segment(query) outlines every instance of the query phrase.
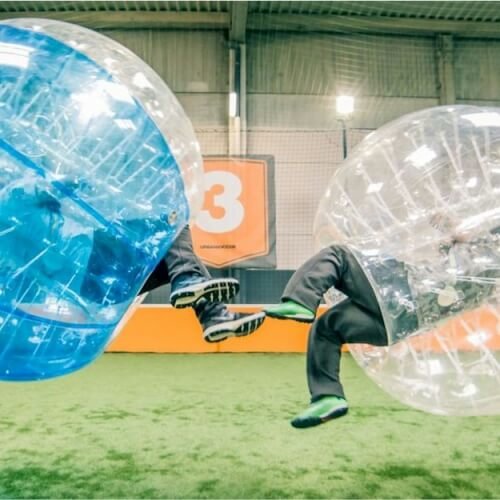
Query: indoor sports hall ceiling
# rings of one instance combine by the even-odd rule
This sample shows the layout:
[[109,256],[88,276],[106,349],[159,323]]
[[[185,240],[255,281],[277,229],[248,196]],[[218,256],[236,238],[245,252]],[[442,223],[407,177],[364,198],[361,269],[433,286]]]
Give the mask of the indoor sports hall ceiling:
[[479,21],[500,21],[500,2],[494,1],[372,1],[268,1],[233,2],[227,1],[160,1],[1,1],[0,12],[19,12],[28,11],[39,12],[72,11],[84,12],[95,11],[159,11],[182,12],[230,12],[232,5],[248,4],[248,13],[281,14],[368,16],[378,16],[402,18]]
[[490,37],[500,37],[500,1],[494,1],[324,1],[168,1],[0,1],[0,18],[31,15],[41,17],[49,17],[76,22],[95,28],[147,28],[224,29],[237,25],[240,39],[243,31],[251,30],[333,31],[402,33],[413,34],[454,33],[461,36]]

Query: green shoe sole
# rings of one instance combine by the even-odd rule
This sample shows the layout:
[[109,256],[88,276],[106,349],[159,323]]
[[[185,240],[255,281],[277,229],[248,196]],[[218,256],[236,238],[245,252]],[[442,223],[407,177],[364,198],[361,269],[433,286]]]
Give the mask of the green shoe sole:
[[284,320],[293,320],[298,322],[307,323],[313,323],[315,318],[316,317],[307,316],[298,314],[296,315],[285,315],[276,313],[276,312],[264,310],[266,316],[277,319]]
[[316,426],[327,422],[334,419],[342,417],[348,413],[348,408],[346,405],[345,407],[337,408],[330,413],[326,415],[321,417],[315,416],[301,417],[297,417],[290,422],[294,428],[307,428]]

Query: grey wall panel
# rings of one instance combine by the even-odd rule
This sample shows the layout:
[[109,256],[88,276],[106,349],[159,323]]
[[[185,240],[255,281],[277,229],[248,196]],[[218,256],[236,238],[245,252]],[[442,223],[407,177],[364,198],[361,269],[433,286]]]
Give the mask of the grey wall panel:
[[186,113],[196,128],[201,127],[226,127],[228,119],[227,112],[227,94],[206,94],[184,93],[176,92],[176,95],[183,107]]
[[222,31],[176,31],[154,30],[110,30],[102,32],[129,48],[150,65],[166,82],[179,99],[195,128],[202,127],[227,127],[228,89],[228,50]]
[[500,41],[493,40],[489,41],[483,40],[459,40],[455,42],[455,86],[457,99],[466,100],[481,100],[500,101]]
[[[331,96],[272,95],[268,94],[254,94],[248,96],[248,120],[249,128],[259,127],[299,129],[329,129],[339,127],[335,114],[335,98]],[[350,125],[354,128],[377,128],[390,121],[407,113],[438,105],[438,98],[372,97],[361,97],[356,99],[355,112]]]
[[334,95],[338,93],[347,93],[361,96],[366,95],[422,97],[437,97],[436,68],[433,39],[411,37],[371,36],[353,36],[285,33],[249,33],[247,49],[248,65],[248,93],[323,95]]
[[155,30],[109,30],[102,32],[118,41],[130,49],[155,69],[174,92],[192,92],[196,93],[227,92],[228,88],[228,52],[223,31],[177,31]]
[[350,37],[337,37],[335,45],[335,73],[337,81],[336,86],[337,93],[344,93],[361,96],[408,97],[438,97],[436,82],[436,69],[434,49],[434,43],[432,39],[409,37],[377,36],[352,36]]
[[495,100],[472,99],[457,99],[457,104],[470,105],[484,106],[495,107],[500,107],[500,96],[499,99]]
[[332,43],[333,37],[322,35],[309,34],[306,36],[273,32],[249,33],[247,37],[247,72],[248,78],[247,87],[248,93],[303,94],[312,94],[323,95],[335,92],[334,81],[333,47]]
[[[284,163],[297,165],[304,170],[313,170],[316,164],[341,161],[341,131],[336,128],[323,130],[315,129],[308,130],[280,129],[252,128],[247,133],[247,143],[249,154],[271,154],[275,157],[275,161],[280,164]],[[334,127],[338,127],[338,123],[335,123]]]
[[290,95],[268,94],[249,94],[247,101],[247,116],[249,128],[262,127],[285,129],[330,129],[336,127],[337,123],[335,116],[335,98],[328,96]]

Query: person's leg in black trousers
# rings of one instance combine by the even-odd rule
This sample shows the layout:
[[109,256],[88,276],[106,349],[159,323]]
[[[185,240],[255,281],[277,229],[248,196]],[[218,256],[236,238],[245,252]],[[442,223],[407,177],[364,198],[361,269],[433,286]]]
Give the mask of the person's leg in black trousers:
[[172,305],[177,308],[193,306],[200,298],[204,298],[211,302],[224,302],[235,296],[239,290],[239,282],[233,278],[212,278],[205,266],[194,251],[191,233],[189,226],[185,226],[171,246],[164,260],[169,271],[172,287],[170,298]]
[[[313,322],[316,311],[325,293],[332,287],[342,292],[350,298],[357,304],[375,313],[380,313],[376,299],[372,291],[371,285],[363,270],[349,249],[341,245],[333,245],[323,249],[308,260],[292,275],[281,297],[282,303],[265,309],[267,315],[279,319],[291,319],[304,322]],[[371,293],[364,293],[369,289]]]
[[374,314],[356,305],[349,298],[327,311],[313,323],[309,334],[307,356],[307,377],[312,403],[324,396],[330,396],[345,397],[343,389],[339,379],[341,349],[344,344],[351,343],[364,343],[381,346],[387,345],[387,337],[382,317]]
[[[288,283],[283,294],[281,304],[266,309],[266,315],[280,319],[292,319],[309,322],[314,321],[309,336],[307,356],[307,370],[308,382],[311,395],[311,405],[291,422],[294,427],[310,427],[346,414],[348,408],[339,376],[341,348],[344,343],[369,343],[375,345],[387,345],[387,337],[383,320],[376,296],[365,273],[351,252],[345,246],[333,245],[320,251],[297,270]],[[349,297],[332,308],[315,320],[316,311],[323,296],[332,286]]]
[[173,307],[193,307],[199,321],[202,326],[204,339],[209,342],[218,342],[233,336],[245,336],[251,334],[263,323],[265,316],[262,312],[247,314],[230,312],[223,302],[233,297],[239,290],[239,282],[232,278],[213,279],[203,263],[194,252],[190,229],[187,225],[178,236],[165,256],[147,280],[140,293],[146,292],[170,282],[172,289],[170,297]]
[[378,346],[384,346],[388,343],[385,327],[381,314],[360,307],[350,299],[346,299],[327,311],[314,322],[309,333],[307,356],[307,376],[309,389],[311,396],[311,405],[302,413],[292,420],[292,425],[296,427],[310,427],[344,415],[348,408],[340,378],[340,362],[342,345],[348,343],[365,343]]
[[[239,283],[231,278],[225,279],[212,279],[207,269],[194,252],[189,227],[185,226],[170,249],[148,278],[138,294],[139,296],[166,284],[172,284],[174,297],[181,302],[180,307],[192,306],[202,326],[204,339],[209,342],[217,342],[233,336],[243,336],[253,333],[263,322],[265,318],[264,313],[244,314],[230,312],[222,301],[231,298],[239,289]],[[128,299],[130,290],[108,284],[111,267],[117,276],[132,272],[130,268],[131,264],[140,264],[134,256],[119,249],[128,248],[117,242],[115,236],[105,231],[96,231],[94,235],[94,246],[89,260],[87,281],[82,288],[85,295],[94,302],[109,301],[117,303]],[[139,276],[144,271],[138,268],[132,271]],[[119,285],[123,280],[115,279],[110,281]]]

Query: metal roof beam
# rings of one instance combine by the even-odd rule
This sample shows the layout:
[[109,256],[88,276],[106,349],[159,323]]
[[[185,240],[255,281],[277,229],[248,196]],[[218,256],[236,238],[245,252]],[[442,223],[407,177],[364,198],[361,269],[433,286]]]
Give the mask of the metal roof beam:
[[245,43],[246,37],[247,16],[248,12],[248,2],[244,1],[240,1],[236,2],[231,2],[231,24],[229,34],[229,40],[240,43]]
[[485,22],[406,18],[396,18],[377,16],[356,16],[248,13],[248,2],[231,2],[231,12],[183,12],[161,11],[72,11],[48,12],[36,11],[14,12],[0,12],[0,20],[19,17],[46,18],[75,23],[94,29],[230,29],[230,40],[244,43],[247,30],[260,31],[275,31],[349,33],[376,33],[430,36],[438,34],[447,34],[463,37],[488,38],[500,38],[500,22]]
[[93,29],[178,29],[228,29],[230,20],[229,14],[224,12],[172,12],[162,11],[158,12],[150,11],[90,11],[84,12],[64,11],[62,12],[18,12],[0,13],[0,20],[16,18],[45,18],[74,23]]
[[320,32],[369,33],[401,34],[408,35],[433,36],[438,33],[445,34],[450,34],[462,37],[491,38],[500,38],[500,22],[485,22],[406,18],[396,18],[377,16],[349,16],[327,15],[270,14],[249,13],[247,23],[247,30],[271,31]]

